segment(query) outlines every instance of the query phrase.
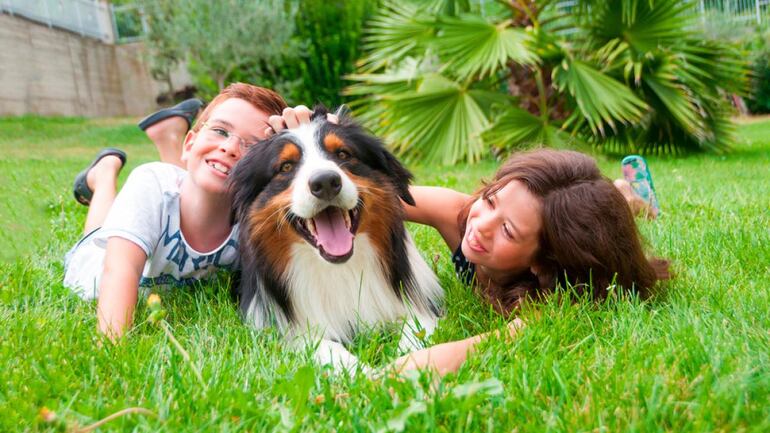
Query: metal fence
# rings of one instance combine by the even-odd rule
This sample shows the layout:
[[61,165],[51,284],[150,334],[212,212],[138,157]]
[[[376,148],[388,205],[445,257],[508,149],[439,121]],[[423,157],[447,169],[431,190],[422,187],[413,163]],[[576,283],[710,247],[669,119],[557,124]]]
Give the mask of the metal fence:
[[141,7],[135,4],[127,4],[119,6],[112,6],[111,10],[116,42],[119,43],[125,43],[132,42],[143,39],[144,35],[148,32],[148,23]]
[[17,15],[53,27],[64,29],[85,36],[108,42],[114,42],[111,14],[109,4],[95,0],[0,0],[0,11],[13,15]]
[[[98,0],[0,0],[0,11],[13,15],[17,15],[54,27],[65,29],[85,36],[94,38],[107,42],[130,42],[142,38],[147,30],[147,23],[139,8],[131,4],[117,7],[113,7],[108,3]],[[770,0],[682,0],[696,3],[698,12],[704,25],[766,25],[770,24]],[[569,10],[576,4],[578,0],[564,0],[556,4],[558,9]],[[490,0],[477,0],[482,4]]]
[[698,9],[704,21],[708,21],[719,20],[736,23],[766,24],[770,18],[770,0],[698,0]]

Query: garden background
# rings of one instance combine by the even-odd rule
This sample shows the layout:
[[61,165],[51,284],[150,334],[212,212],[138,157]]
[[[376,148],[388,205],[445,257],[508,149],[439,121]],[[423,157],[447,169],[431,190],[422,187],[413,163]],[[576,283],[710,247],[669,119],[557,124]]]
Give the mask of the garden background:
[[[637,220],[651,252],[672,259],[676,277],[647,302],[619,290],[602,303],[545,301],[519,312],[529,326],[513,341],[489,339],[459,372],[436,382],[429,374],[380,378],[336,376],[312,363],[308,354],[293,353],[273,330],[256,331],[244,326],[229,298],[229,275],[195,288],[161,293],[172,335],[190,353],[189,363],[162,329],[146,320],[150,313],[141,301],[130,336],[118,345],[105,345],[95,334],[95,305],[78,300],[61,285],[63,253],[76,241],[86,212],[71,197],[71,179],[102,146],[118,146],[129,152],[129,169],[157,158],[149,141],[135,126],[136,118],[0,117],[0,178],[2,262],[0,272],[0,427],[1,431],[74,430],[127,408],[144,408],[106,423],[100,431],[482,431],[767,431],[770,426],[770,316],[768,312],[770,277],[770,122],[761,117],[737,117],[742,99],[758,114],[767,106],[768,53],[764,26],[727,20],[740,10],[740,3],[652,1],[568,2],[527,1],[497,2],[440,1],[422,2],[241,2],[230,0],[183,7],[173,2],[121,2],[128,12],[143,7],[145,26],[141,32],[159,78],[179,61],[191,72],[199,97],[208,98],[227,82],[241,80],[279,88],[292,103],[350,104],[355,115],[380,135],[409,163],[418,183],[472,191],[511,150],[542,145],[580,149],[594,155],[607,177],[619,177],[619,155],[628,151],[645,153],[652,169],[664,214],[656,221]],[[419,247],[436,268],[447,295],[447,312],[432,342],[461,338],[501,326],[506,322],[454,277],[447,249],[432,229],[409,225]],[[392,329],[366,331],[352,349],[365,361],[381,367],[397,355]],[[193,52],[191,42],[211,38]],[[718,18],[704,21],[701,7]]]

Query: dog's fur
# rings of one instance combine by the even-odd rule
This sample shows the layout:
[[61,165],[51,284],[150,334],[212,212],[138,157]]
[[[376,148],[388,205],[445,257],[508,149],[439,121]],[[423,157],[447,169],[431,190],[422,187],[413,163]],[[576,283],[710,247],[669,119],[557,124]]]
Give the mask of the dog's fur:
[[[420,327],[430,334],[435,327],[443,292],[434,274],[418,252],[403,224],[404,213],[399,197],[409,204],[415,204],[408,190],[411,175],[384,147],[379,140],[366,133],[348,117],[342,117],[339,124],[327,122],[325,109],[316,109],[311,122],[278,134],[259,144],[238,163],[231,175],[235,214],[240,226],[239,240],[242,262],[242,273],[239,291],[240,304],[247,321],[259,327],[275,325],[290,336],[313,336],[322,338],[316,354],[319,361],[345,368],[354,368],[356,360],[340,343],[349,343],[360,325],[405,319],[400,348],[411,349],[421,346],[414,335]],[[355,236],[348,244],[351,231]]]

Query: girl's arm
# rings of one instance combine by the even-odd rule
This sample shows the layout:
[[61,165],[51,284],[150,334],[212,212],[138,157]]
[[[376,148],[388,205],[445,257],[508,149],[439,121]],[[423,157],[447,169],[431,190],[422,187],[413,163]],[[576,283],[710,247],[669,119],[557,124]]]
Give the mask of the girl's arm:
[[109,237],[107,244],[103,273],[100,282],[99,295],[97,307],[98,328],[101,333],[105,334],[113,341],[122,336],[124,332],[132,323],[133,312],[137,302],[139,280],[147,257],[144,251],[137,245],[129,240],[118,237]]
[[470,199],[469,195],[446,188],[419,186],[410,186],[409,191],[417,205],[413,206],[404,203],[407,220],[414,222],[431,226],[438,230],[449,247],[453,249],[460,245],[461,238],[457,218],[459,213]]
[[[489,332],[464,339],[440,344],[404,355],[396,360],[393,365],[398,372],[418,369],[431,368],[442,377],[451,372],[456,372],[465,361],[470,353],[474,351],[477,344],[493,333]],[[524,327],[524,322],[516,318],[507,327],[500,330],[494,331],[495,335],[499,336],[501,332],[507,331],[512,338],[517,334],[518,330]]]

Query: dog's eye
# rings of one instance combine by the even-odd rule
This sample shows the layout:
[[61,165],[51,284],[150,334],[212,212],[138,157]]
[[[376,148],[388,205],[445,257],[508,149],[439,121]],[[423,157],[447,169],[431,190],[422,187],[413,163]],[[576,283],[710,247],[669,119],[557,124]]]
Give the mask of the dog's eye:
[[352,155],[347,151],[345,150],[339,150],[336,152],[336,156],[340,159],[343,160],[347,160],[351,158]]
[[293,169],[294,165],[294,163],[290,162],[285,162],[281,164],[280,168],[280,172],[285,173],[289,172]]

